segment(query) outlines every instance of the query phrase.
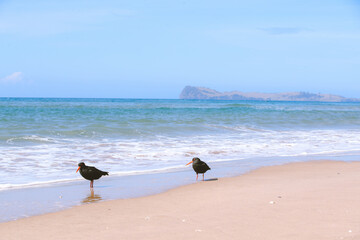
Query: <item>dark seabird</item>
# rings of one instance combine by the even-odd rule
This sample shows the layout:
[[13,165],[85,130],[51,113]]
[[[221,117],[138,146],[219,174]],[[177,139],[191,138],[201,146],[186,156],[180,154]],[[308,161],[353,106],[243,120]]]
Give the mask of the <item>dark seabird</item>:
[[200,158],[194,157],[196,158],[193,158],[191,162],[190,162],[185,165],[188,165],[192,163],[192,166],[197,175],[196,180],[198,180],[198,174],[201,173],[203,174],[203,182],[204,180],[204,174],[207,170],[211,170],[211,168],[204,162],[199,159]]
[[80,174],[86,179],[91,181],[90,184],[90,188],[93,188],[93,181],[98,179],[102,176],[104,175],[108,175],[108,172],[105,172],[98,169],[92,166],[86,166],[85,163],[81,162],[77,165],[79,166],[77,170],[76,171],[77,173],[80,169]]

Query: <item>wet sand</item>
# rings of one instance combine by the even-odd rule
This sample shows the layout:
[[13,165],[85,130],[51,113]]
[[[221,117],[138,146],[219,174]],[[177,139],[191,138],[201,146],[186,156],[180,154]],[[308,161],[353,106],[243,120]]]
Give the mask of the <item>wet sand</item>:
[[126,239],[270,239],[290,239],[312,239],[316,240],[329,239],[360,239],[360,162],[316,161],[311,162],[293,163],[278,166],[264,167],[238,177],[220,178],[216,181],[206,181],[184,186],[151,196],[102,202],[74,207],[63,211],[13,221],[0,224],[0,236],[4,239]]
[[[4,222],[47,213],[63,210],[74,206],[103,201],[118,199],[134,198],[156,194],[181,186],[193,183],[195,182],[195,176],[191,166],[185,167],[169,172],[160,172],[148,174],[143,174],[123,176],[113,176],[110,171],[110,176],[106,176],[94,182],[94,192],[90,192],[89,181],[85,180],[75,173],[76,167],[73,174],[79,176],[80,180],[76,181],[49,185],[0,191],[0,222]],[[248,164],[240,161],[225,162],[211,163],[212,170],[206,173],[207,179],[233,176],[244,173],[256,166],[248,166]]]
[[[88,181],[80,177],[79,173],[75,173],[77,166],[74,167],[74,175],[79,177],[80,180],[47,185],[41,185],[34,187],[23,188],[0,191],[0,222],[5,222],[22,218],[63,210],[75,206],[90,203],[102,201],[140,197],[160,193],[181,186],[193,183],[195,182],[195,175],[191,166],[185,166],[188,161],[185,161],[183,168],[175,169],[170,171],[120,176],[113,175],[110,168],[110,175],[95,181],[94,186],[94,193],[90,192]],[[286,162],[306,160],[297,158],[285,158],[277,157],[275,158],[251,159],[232,161],[208,162],[212,169],[206,173],[206,179],[219,178],[237,176],[263,166],[284,164]]]

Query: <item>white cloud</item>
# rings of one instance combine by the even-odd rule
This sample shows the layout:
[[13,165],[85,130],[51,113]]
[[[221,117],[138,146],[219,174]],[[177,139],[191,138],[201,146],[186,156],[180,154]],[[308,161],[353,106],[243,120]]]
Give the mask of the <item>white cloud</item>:
[[15,72],[3,78],[0,78],[0,83],[17,83],[22,81],[23,77],[23,76],[22,72]]

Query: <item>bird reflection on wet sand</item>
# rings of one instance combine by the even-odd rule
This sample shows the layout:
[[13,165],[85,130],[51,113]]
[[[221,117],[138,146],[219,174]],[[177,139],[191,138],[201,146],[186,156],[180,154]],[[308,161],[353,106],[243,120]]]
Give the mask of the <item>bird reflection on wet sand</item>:
[[94,189],[90,189],[90,195],[89,195],[84,199],[83,199],[82,203],[90,203],[97,202],[101,200],[102,200],[102,198],[99,194],[95,194],[94,191]]

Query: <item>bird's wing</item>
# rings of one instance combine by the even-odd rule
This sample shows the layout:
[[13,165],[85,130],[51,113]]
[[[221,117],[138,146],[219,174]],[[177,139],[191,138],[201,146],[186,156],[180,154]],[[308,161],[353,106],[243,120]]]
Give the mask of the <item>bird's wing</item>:
[[89,172],[93,172],[100,173],[103,175],[108,175],[108,172],[105,172],[100,170],[95,167],[89,167],[88,170],[89,168]]
[[94,172],[99,171],[97,168],[90,166],[88,168],[89,173],[90,172]]
[[201,162],[201,166],[204,167],[205,167],[210,170],[210,168],[205,162]]

